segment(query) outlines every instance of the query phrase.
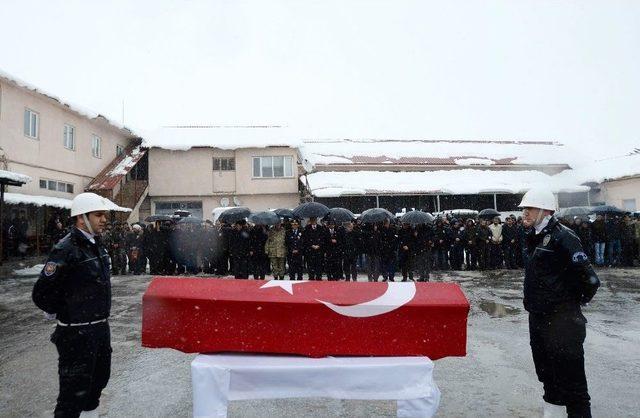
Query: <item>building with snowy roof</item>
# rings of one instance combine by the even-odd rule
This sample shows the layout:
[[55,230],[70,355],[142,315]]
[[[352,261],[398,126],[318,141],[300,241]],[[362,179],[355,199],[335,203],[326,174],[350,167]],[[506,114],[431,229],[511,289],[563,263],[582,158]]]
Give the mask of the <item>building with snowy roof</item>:
[[209,219],[214,208],[226,206],[246,206],[253,210],[259,210],[296,207],[300,201],[298,177],[297,150],[301,142],[289,135],[289,130],[280,126],[230,126],[206,125],[202,126],[175,126],[161,128],[144,133],[143,147],[147,149],[149,165],[149,193],[142,205],[139,217],[143,218],[148,214],[171,214],[178,209],[186,209],[196,216]]
[[490,207],[502,211],[515,211],[522,196],[529,188],[540,185],[547,185],[557,193],[561,201],[582,201],[587,199],[589,187],[573,181],[569,178],[556,178],[554,175],[569,169],[573,154],[562,144],[550,141],[503,141],[366,139],[318,140],[304,140],[299,149],[299,159],[306,172],[300,180],[308,197],[332,206],[345,206],[356,212],[376,206],[398,211],[403,208],[420,208],[432,212],[462,208],[479,210]]
[[[8,185],[5,197],[7,205],[4,215],[8,222],[18,217],[19,212],[27,214],[29,245],[31,249],[48,248],[48,243],[42,239],[47,220],[55,213],[70,208],[71,200],[74,196],[85,191],[92,183],[98,174],[125,154],[137,137],[131,130],[104,116],[68,102],[0,70],[0,169],[21,173],[32,179],[21,187]],[[114,198],[112,193],[96,190]]]
[[615,206],[626,211],[638,211],[640,203],[640,147],[632,152],[624,155],[580,163],[571,170],[564,171],[553,177],[558,181],[590,186],[589,205],[605,204]]

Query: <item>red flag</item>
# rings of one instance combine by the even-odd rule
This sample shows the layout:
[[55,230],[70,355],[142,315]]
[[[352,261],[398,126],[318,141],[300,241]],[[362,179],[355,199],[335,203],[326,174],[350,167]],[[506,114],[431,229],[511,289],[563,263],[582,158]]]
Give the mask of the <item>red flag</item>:
[[469,304],[458,285],[453,283],[373,282],[270,281],[230,280],[196,278],[154,278],[143,298],[142,346],[157,348],[172,348],[185,352],[241,352],[295,354],[316,357],[332,355],[357,356],[400,356],[423,355],[435,360],[446,356],[464,356],[466,352],[466,326]]

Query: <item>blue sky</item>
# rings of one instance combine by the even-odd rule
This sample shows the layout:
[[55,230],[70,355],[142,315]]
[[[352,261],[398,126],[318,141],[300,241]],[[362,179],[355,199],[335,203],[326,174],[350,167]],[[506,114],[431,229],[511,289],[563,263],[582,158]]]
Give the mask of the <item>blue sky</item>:
[[138,130],[173,124],[285,124],[310,137],[404,137],[432,139],[498,139],[555,140],[613,155],[639,146],[640,52],[640,1],[300,1],[59,1],[3,0],[0,30],[0,68],[59,96],[120,120],[125,101],[125,123]]

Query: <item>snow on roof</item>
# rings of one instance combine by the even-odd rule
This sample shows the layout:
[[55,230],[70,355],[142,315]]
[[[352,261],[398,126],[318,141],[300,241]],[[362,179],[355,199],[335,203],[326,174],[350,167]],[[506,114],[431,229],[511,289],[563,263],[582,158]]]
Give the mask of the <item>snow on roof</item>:
[[640,149],[636,149],[630,154],[594,161],[578,166],[574,169],[562,171],[553,177],[563,181],[573,182],[577,184],[594,183],[600,183],[605,181],[614,180],[626,177],[640,175]]
[[143,147],[150,148],[154,147],[172,150],[188,150],[193,147],[209,147],[229,150],[245,148],[261,148],[277,146],[296,148],[301,145],[301,141],[293,136],[288,128],[276,125],[236,126],[210,125],[208,126],[179,126],[165,127],[150,131],[144,133]]
[[68,199],[46,196],[21,194],[17,193],[5,193],[5,202],[11,204],[29,204],[39,206],[48,206],[66,209],[70,209],[71,207],[72,200]]
[[131,129],[101,114],[81,106],[62,99],[57,96],[43,90],[24,81],[19,78],[0,70],[0,78],[4,79],[9,82],[23,88],[46,97],[47,98],[55,101],[69,110],[81,116],[91,120],[102,120],[108,124],[120,130],[124,131],[131,136],[136,136]]
[[4,180],[8,180],[10,182],[19,183],[24,184],[29,182],[32,180],[29,176],[22,174],[14,172],[4,170],[0,170],[0,179]]
[[125,149],[124,153],[117,157],[94,178],[87,187],[87,190],[99,190],[97,189],[113,190],[120,181],[122,177],[126,176],[137,163],[143,158],[146,153],[146,149],[141,149],[140,145],[131,145]]
[[523,193],[532,187],[544,185],[551,188],[554,192],[572,192],[587,191],[590,187],[578,185],[567,181],[554,181],[552,177],[539,171],[486,170],[472,169],[458,169],[417,172],[390,172],[368,171],[341,172],[337,171],[311,173],[305,176],[301,176],[300,181],[304,184],[308,183],[310,191],[315,197],[336,197],[346,195],[385,194],[468,194],[491,193]]
[[460,140],[424,140],[392,139],[355,139],[327,140],[318,139],[316,140],[305,140],[300,149],[300,154],[305,168],[312,168],[317,165],[340,164],[411,164],[434,165],[505,165],[526,164],[531,165],[568,164],[573,154],[560,143],[549,141],[482,141]]

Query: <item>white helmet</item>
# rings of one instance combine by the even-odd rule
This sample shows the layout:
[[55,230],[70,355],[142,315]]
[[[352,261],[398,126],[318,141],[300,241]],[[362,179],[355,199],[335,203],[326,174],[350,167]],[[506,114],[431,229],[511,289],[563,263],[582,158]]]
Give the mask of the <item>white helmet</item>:
[[553,193],[549,189],[541,187],[536,187],[538,188],[533,188],[526,192],[519,206],[521,208],[529,207],[552,211],[556,211],[557,209],[556,199]]
[[130,209],[120,207],[108,199],[93,193],[81,193],[73,199],[71,207],[71,215],[72,217],[85,214],[96,211],[119,211],[128,212]]

